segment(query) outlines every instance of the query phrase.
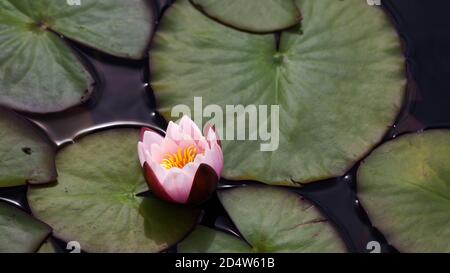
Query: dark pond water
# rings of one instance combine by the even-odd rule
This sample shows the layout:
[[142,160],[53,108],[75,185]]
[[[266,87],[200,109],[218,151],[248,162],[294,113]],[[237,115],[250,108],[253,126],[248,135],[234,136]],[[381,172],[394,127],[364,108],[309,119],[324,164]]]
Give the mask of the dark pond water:
[[[404,41],[407,61],[408,97],[403,110],[394,127],[387,133],[384,142],[403,134],[434,128],[450,128],[450,33],[450,17],[447,13],[450,9],[450,2],[443,0],[392,0],[383,2],[384,9],[390,14],[395,25]],[[165,128],[166,122],[155,110],[155,102],[148,79],[149,71],[147,60],[131,61],[109,56],[68,41],[80,55],[95,77],[97,82],[95,96],[83,105],[62,113],[47,115],[26,115],[47,132],[51,139],[58,145],[69,142],[76,136],[90,131],[112,126],[133,125],[144,125],[156,128]],[[318,182],[300,189],[291,189],[315,203],[332,222],[336,226],[351,252],[368,252],[367,243],[371,241],[381,242],[383,252],[396,252],[396,249],[388,244],[381,233],[374,228],[357,199],[357,182],[355,178],[358,163],[346,176],[324,181]],[[205,211],[202,224],[229,232],[239,236],[238,232],[231,222],[216,197],[203,206]],[[28,210],[26,198],[26,186],[0,190],[0,198],[14,203]],[[161,12],[173,1],[169,0],[159,0],[154,2]],[[235,187],[237,183],[221,180],[221,188]],[[59,246],[64,249],[66,243],[56,240]],[[175,247],[169,251],[176,251]]]

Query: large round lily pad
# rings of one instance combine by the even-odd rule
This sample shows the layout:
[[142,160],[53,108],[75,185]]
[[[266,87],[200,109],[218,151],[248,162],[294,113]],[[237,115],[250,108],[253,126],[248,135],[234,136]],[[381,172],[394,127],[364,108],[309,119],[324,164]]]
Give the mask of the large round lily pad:
[[303,199],[297,194],[282,189],[252,186],[223,191],[219,192],[219,197],[229,215],[247,242],[227,234],[204,227],[200,227],[179,245],[179,251],[184,252],[315,252],[346,252],[346,246],[330,224],[313,205]]
[[7,187],[25,185],[27,182],[33,184],[45,183],[54,181],[56,177],[56,173],[54,165],[55,146],[51,144],[46,135],[28,121],[13,112],[0,108],[0,187]]
[[0,253],[30,253],[35,252],[50,233],[51,232],[51,228],[45,224],[35,219],[18,208],[0,201]]
[[[151,82],[160,106],[159,111],[170,120],[173,106],[184,104],[190,107],[193,115],[202,115],[198,111],[194,114],[194,97],[201,97],[204,109],[210,104],[218,104],[226,113],[226,105],[279,105],[279,130],[274,126],[273,145],[273,152],[261,152],[261,144],[269,142],[246,122],[246,141],[222,141],[225,160],[224,176],[229,179],[256,180],[271,184],[297,186],[301,184],[342,175],[381,140],[387,129],[393,124],[402,104],[405,91],[404,61],[398,36],[385,13],[381,9],[367,5],[366,1],[305,0],[296,2],[304,18],[299,29],[283,32],[278,50],[274,35],[256,35],[235,30],[212,20],[197,10],[186,0],[179,0],[167,11],[156,34],[150,54],[151,68]],[[224,137],[227,130],[233,132],[233,123],[228,121],[222,129],[220,124],[215,124]],[[259,141],[251,141],[249,135],[258,137]],[[244,111],[237,116],[249,119]],[[260,131],[268,124],[259,122]],[[261,110],[259,117],[269,116]],[[203,123],[211,119],[205,117]],[[275,140],[279,131],[279,141]]]
[[163,202],[153,197],[137,197],[136,195],[147,188],[138,159],[136,147],[139,136],[138,130],[132,129],[116,129],[101,132],[81,138],[73,144],[65,148],[58,154],[56,162],[59,176],[57,184],[50,187],[31,187],[28,192],[28,199],[34,215],[53,227],[55,236],[66,241],[78,241],[82,249],[89,252],[156,252],[167,248],[179,241],[192,229],[196,222],[198,214],[197,210],[182,207]]
[[450,130],[433,130],[422,133],[406,135],[383,145],[372,153],[362,164],[358,172],[358,194],[362,203],[374,225],[380,229],[390,243],[403,252],[450,252]]
[[70,6],[68,1],[41,0],[0,0],[0,103],[17,109],[33,112],[53,112],[63,110],[71,106],[81,103],[89,97],[93,80],[72,50],[58,35],[59,34],[86,45],[117,56],[131,58],[143,58],[153,26],[153,13],[145,0],[131,0],[125,2],[121,0],[80,0],[81,5],[75,5],[77,1],[70,1],[75,4]]
[[236,28],[248,31],[257,32],[271,32],[287,28],[299,23],[301,19],[300,13],[295,3],[295,0],[232,0],[192,0],[192,3],[209,16]]

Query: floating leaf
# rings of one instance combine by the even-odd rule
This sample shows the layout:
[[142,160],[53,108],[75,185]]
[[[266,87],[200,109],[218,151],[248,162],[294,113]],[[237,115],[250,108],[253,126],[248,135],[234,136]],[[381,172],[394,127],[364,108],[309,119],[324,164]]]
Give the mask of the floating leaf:
[[198,226],[189,236],[186,240],[179,244],[178,248],[180,252],[191,253],[195,252],[202,253],[248,253],[253,252],[252,247],[244,241],[240,239],[235,236],[229,234],[202,226]]
[[89,252],[155,252],[163,250],[178,242],[192,229],[198,216],[198,210],[182,207],[163,202],[153,197],[144,198],[136,196],[146,184],[138,160],[136,147],[139,136],[138,130],[132,129],[116,129],[98,133],[84,137],[62,150],[57,156],[58,184],[50,187],[31,187],[28,192],[28,199],[32,210],[35,215],[53,227],[55,236],[66,241],[76,241],[80,243],[82,249]]
[[255,32],[271,32],[287,28],[299,23],[301,19],[300,13],[296,5],[294,0],[247,0],[243,1],[239,0],[193,0],[191,1],[209,16],[229,25],[239,29]]
[[54,160],[55,148],[44,134],[28,121],[13,112],[0,108],[0,187],[7,187],[25,185],[27,182],[32,184],[45,183],[54,181],[56,177],[56,173],[54,165]]
[[303,199],[297,194],[285,190],[273,188],[252,186],[223,191],[219,192],[219,197],[225,209],[249,245],[233,236],[206,228],[201,226],[195,231],[183,242],[179,246],[180,252],[328,252],[343,252],[347,249],[339,236],[328,222],[313,205]]
[[450,252],[450,131],[444,130],[433,130],[422,133],[406,135],[385,144],[373,152],[362,164],[358,172],[358,194],[362,203],[374,225],[382,231],[388,241],[401,251],[406,252]]
[[30,253],[35,252],[50,233],[52,229],[44,223],[40,222],[21,210],[13,206],[0,201],[0,253]]
[[92,89],[93,80],[72,50],[58,35],[59,34],[86,45],[120,57],[137,58],[143,58],[153,26],[153,15],[145,0],[133,0],[125,2],[121,0],[83,0],[81,5],[69,5],[65,1],[43,0],[0,0],[0,103],[16,109],[33,112],[54,112],[63,110],[80,103],[88,98]]
[[58,252],[55,246],[53,241],[50,238],[44,242],[39,248],[37,252],[37,253],[46,254],[51,254],[58,253]]
[[[311,1],[296,1],[303,15],[302,29],[283,32],[278,51],[274,35],[256,35],[235,30],[215,22],[197,10],[187,0],[180,0],[168,9],[161,23],[150,52],[152,86],[160,106],[159,111],[170,120],[173,106],[184,104],[194,110],[194,97],[201,97],[205,111],[208,104],[217,104],[226,112],[226,105],[278,105],[280,113],[279,123],[268,122],[271,127],[279,124],[279,142],[273,134],[275,152],[261,152],[261,144],[269,141],[249,141],[249,135],[263,136],[248,125],[249,117],[240,111],[239,117],[247,119],[246,141],[223,141],[225,161],[224,177],[236,180],[256,180],[271,184],[296,186],[305,183],[343,175],[382,138],[389,126],[393,124],[402,104],[405,91],[404,60],[401,50],[399,38],[386,15],[381,9],[369,6],[364,1],[354,0],[341,1],[329,0]],[[224,128],[216,124],[224,136],[226,131],[235,131],[233,123],[227,121]],[[270,116],[270,109],[266,113],[259,111],[259,118]],[[260,131],[268,123],[259,122]]]

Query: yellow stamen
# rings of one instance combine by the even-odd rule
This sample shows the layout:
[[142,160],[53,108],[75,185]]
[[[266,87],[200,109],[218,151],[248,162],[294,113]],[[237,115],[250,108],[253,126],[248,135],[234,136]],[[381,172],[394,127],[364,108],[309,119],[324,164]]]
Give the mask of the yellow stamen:
[[171,154],[167,153],[162,161],[161,166],[162,166],[166,169],[170,169],[174,167],[182,168],[189,163],[194,161],[195,158],[197,154],[197,150],[195,146],[191,145],[185,149],[179,148],[178,149],[177,153]]

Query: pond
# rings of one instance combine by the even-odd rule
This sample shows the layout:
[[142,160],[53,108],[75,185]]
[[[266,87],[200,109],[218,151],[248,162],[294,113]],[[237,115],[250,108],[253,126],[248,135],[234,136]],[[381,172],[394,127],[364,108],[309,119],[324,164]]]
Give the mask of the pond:
[[[382,7],[389,16],[402,39],[407,66],[407,97],[393,127],[385,134],[382,143],[378,143],[372,151],[385,143],[409,133],[414,133],[434,129],[450,129],[450,78],[448,74],[450,70],[450,38],[447,33],[450,28],[450,19],[445,12],[449,10],[450,4],[443,1],[424,4],[421,0],[399,0],[395,1],[383,1]],[[158,103],[153,92],[150,77],[152,67],[147,58],[140,60],[129,60],[109,55],[68,39],[64,39],[81,57],[82,62],[95,79],[93,96],[83,104],[58,113],[46,114],[36,114],[19,112],[45,131],[57,147],[66,147],[77,137],[114,127],[136,127],[147,126],[164,133],[168,123],[157,109]],[[375,249],[367,243],[375,241],[380,243],[382,252],[394,252],[398,251],[371,222],[358,198],[358,189],[357,172],[361,162],[357,162],[345,175],[308,184],[302,187],[281,187],[285,190],[299,195],[315,204],[336,229],[350,252],[370,252]],[[227,213],[218,197],[214,196],[211,200],[201,206],[202,214],[199,224],[242,238],[241,233]],[[0,199],[15,204],[30,213],[30,208],[27,201],[27,186],[0,189]],[[260,185],[258,181],[232,181],[221,178],[218,186],[220,190],[241,187],[245,185]],[[160,0],[153,3],[157,8],[160,19],[174,1]],[[57,237],[53,239],[59,251],[66,251],[66,242]],[[177,245],[164,250],[170,252],[177,252]]]

